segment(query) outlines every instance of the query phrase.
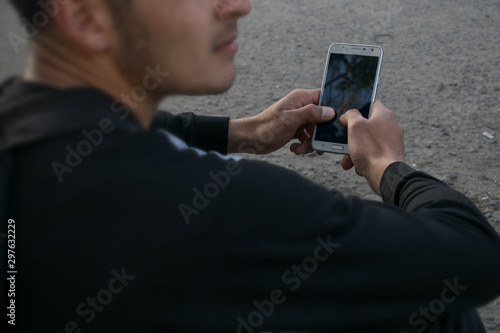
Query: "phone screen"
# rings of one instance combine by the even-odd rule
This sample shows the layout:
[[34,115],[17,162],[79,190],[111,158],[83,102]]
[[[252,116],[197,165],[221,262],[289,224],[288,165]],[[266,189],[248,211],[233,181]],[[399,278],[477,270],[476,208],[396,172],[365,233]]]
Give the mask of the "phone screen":
[[327,75],[322,96],[321,105],[332,107],[337,113],[337,118],[330,122],[318,124],[316,132],[315,140],[319,141],[346,144],[348,136],[347,129],[340,122],[339,118],[349,110],[354,109],[358,109],[365,118],[369,117],[379,60],[379,57],[373,56],[342,54],[331,53],[330,56]]

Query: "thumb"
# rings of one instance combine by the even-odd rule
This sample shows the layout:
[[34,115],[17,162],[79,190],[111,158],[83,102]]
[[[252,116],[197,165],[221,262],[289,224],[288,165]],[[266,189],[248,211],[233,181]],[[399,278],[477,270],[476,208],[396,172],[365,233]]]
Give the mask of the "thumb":
[[329,107],[319,106],[312,104],[310,104],[292,112],[294,113],[293,117],[302,125],[310,123],[320,123],[329,121],[334,119],[336,115],[335,111]]

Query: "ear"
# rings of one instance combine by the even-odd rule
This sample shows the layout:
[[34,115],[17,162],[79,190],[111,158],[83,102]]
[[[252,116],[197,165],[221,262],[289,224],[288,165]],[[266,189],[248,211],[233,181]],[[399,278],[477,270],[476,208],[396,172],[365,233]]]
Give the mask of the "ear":
[[58,11],[54,12],[53,18],[55,25],[59,32],[69,37],[74,43],[91,52],[103,52],[107,50],[110,45],[109,34],[108,35],[109,28],[112,24],[112,19],[108,7],[103,4],[104,0],[67,0],[62,3],[59,3],[60,7]]

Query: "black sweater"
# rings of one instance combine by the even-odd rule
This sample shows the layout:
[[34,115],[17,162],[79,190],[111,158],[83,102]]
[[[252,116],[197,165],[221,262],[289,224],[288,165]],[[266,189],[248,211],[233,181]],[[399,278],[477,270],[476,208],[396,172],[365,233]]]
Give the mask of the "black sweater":
[[[229,118],[200,117],[192,114],[175,116],[160,112],[149,130],[143,130],[126,109],[106,95],[91,89],[58,90],[10,79],[0,90],[0,170],[2,226],[5,234],[7,218],[15,221],[16,249],[16,327],[19,332],[246,332],[315,330],[333,332],[485,332],[475,309],[500,294],[500,238],[469,199],[436,179],[399,162],[389,166],[380,185],[385,203],[366,201],[326,190],[293,172],[270,164],[225,156]],[[6,239],[2,239],[2,283],[5,279]]]

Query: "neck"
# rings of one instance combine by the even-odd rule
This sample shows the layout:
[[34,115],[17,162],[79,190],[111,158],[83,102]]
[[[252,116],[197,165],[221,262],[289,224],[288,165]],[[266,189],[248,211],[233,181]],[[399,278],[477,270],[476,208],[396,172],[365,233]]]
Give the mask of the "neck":
[[61,42],[39,35],[33,44],[27,67],[24,76],[24,80],[40,83],[60,89],[67,89],[83,87],[95,88],[114,98],[129,108],[132,114],[144,128],[148,128],[161,100],[154,95],[129,83],[120,73],[110,57],[105,55],[89,55],[88,53],[71,51],[65,48],[58,47]]

